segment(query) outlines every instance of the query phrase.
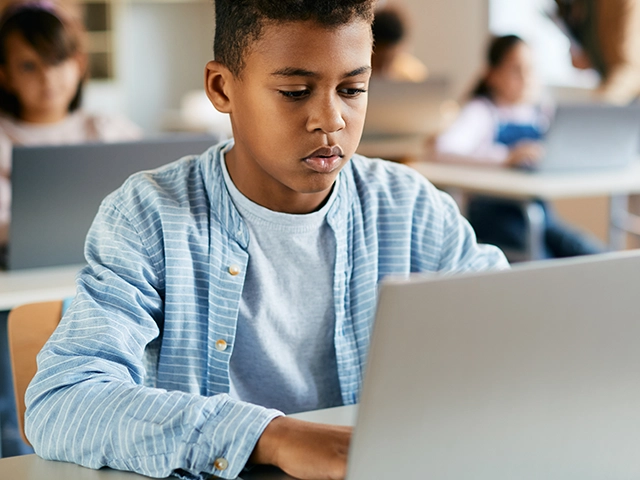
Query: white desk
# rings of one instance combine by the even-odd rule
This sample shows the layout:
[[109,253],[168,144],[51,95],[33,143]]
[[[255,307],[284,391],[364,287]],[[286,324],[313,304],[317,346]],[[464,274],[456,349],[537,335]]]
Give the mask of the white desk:
[[[140,475],[107,469],[93,470],[67,463],[43,460],[35,455],[22,456],[0,459],[0,480],[131,480],[149,478]],[[353,406],[347,406],[299,414],[290,416],[304,420],[339,425],[354,425],[357,407]],[[293,478],[274,468],[256,468],[247,474],[243,474],[240,480],[284,480]]]
[[542,254],[544,213],[534,200],[550,200],[597,196],[610,196],[610,209],[609,246],[613,249],[622,249],[628,222],[627,202],[629,194],[640,193],[640,162],[635,163],[628,168],[604,172],[534,173],[495,167],[421,162],[413,162],[408,164],[421,173],[435,185],[442,189],[508,198],[519,202],[528,225],[527,259],[540,258]]
[[0,311],[7,311],[20,304],[61,299],[75,295],[75,276],[83,265],[75,265],[71,266],[57,267],[0,272]]

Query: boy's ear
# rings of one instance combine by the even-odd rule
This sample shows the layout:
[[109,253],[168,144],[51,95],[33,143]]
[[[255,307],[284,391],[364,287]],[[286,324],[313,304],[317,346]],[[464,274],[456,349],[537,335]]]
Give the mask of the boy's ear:
[[232,74],[227,67],[216,61],[209,61],[205,68],[205,88],[207,96],[215,108],[222,113],[231,113],[231,102],[229,94],[231,89],[232,78]]

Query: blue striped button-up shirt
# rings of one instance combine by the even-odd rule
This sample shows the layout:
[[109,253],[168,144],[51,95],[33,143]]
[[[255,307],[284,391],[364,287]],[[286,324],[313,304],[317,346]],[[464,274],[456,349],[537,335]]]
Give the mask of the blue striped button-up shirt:
[[[88,235],[85,250],[88,266],[78,275],[76,296],[60,325],[38,357],[38,371],[27,392],[26,432],[37,453],[44,458],[74,462],[93,468],[105,466],[162,478],[172,473],[187,477],[210,474],[233,479],[241,472],[265,426],[280,412],[229,398],[229,359],[233,350],[239,306],[247,264],[248,231],[228,194],[220,167],[220,156],[233,145],[227,141],[198,156],[185,158],[154,171],[138,173],[104,201]],[[333,286],[335,313],[335,345],[341,397],[345,405],[357,402],[368,348],[379,280],[388,275],[405,275],[414,272],[479,270],[507,266],[503,254],[493,247],[477,245],[471,228],[460,215],[453,201],[408,167],[355,155],[341,173],[337,196],[326,217],[336,236],[336,257]]]

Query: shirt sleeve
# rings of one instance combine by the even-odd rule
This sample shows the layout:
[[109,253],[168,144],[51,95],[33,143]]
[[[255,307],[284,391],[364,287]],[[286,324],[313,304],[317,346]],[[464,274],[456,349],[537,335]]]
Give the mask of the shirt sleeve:
[[[492,245],[478,244],[474,230],[461,213],[454,199],[448,194],[439,190],[422,175],[409,167],[401,165],[394,165],[397,175],[388,181],[399,205],[412,211],[410,216],[394,213],[391,218],[410,217],[409,227],[410,231],[406,236],[411,239],[410,255],[412,272],[432,272],[455,273],[509,268],[508,261],[500,249]],[[395,257],[402,257],[404,253],[396,252]],[[398,239],[401,235],[394,233],[394,238]]]
[[224,394],[208,397],[198,394],[154,388],[144,381],[147,376],[154,376],[153,365],[146,356],[155,344],[157,352],[162,333],[163,311],[163,281],[159,259],[149,254],[145,244],[153,245],[153,235],[137,231],[135,224],[115,206],[105,203],[101,208],[88,235],[86,250],[88,265],[78,276],[76,297],[57,329],[38,356],[38,371],[27,392],[26,433],[37,454],[46,459],[72,462],[92,468],[108,467],[135,472],[152,477],[165,477],[172,474],[187,478],[205,478],[210,473],[222,478],[236,478],[244,467],[258,439],[269,422],[282,413],[232,399]]
[[498,165],[506,162],[509,152],[507,147],[494,141],[495,137],[496,125],[495,115],[492,111],[488,101],[476,98],[463,107],[457,118],[449,128],[437,138],[435,145],[437,160],[448,162],[457,161]]
[[477,243],[475,232],[466,219],[460,213],[457,205],[450,195],[439,191],[437,202],[442,213],[442,235],[441,239],[442,245],[438,269],[443,272],[458,273],[462,272],[509,268],[508,261],[500,249],[492,245]]

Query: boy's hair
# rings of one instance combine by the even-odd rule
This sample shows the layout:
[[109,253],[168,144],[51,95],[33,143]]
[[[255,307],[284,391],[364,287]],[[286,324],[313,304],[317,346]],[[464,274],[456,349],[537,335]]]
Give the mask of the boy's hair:
[[244,66],[244,59],[250,45],[260,38],[264,25],[270,22],[290,22],[311,20],[327,27],[335,27],[346,24],[355,19],[361,19],[369,23],[373,22],[373,10],[376,0],[215,0],[215,9],[216,23],[214,43],[214,58],[228,68],[234,76],[239,77]]
[[[0,65],[5,66],[7,61],[7,39],[11,34],[18,33],[38,54],[45,63],[51,65],[56,65],[83,51],[83,30],[79,22],[67,15],[52,4],[44,0],[30,2],[25,2],[9,6],[0,18]],[[19,119],[21,108],[17,97],[0,86],[0,110],[1,110]],[[80,107],[84,78],[80,78],[76,93],[68,109],[70,113]]]

